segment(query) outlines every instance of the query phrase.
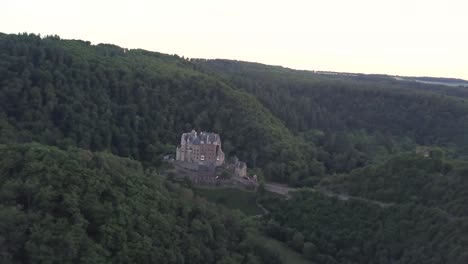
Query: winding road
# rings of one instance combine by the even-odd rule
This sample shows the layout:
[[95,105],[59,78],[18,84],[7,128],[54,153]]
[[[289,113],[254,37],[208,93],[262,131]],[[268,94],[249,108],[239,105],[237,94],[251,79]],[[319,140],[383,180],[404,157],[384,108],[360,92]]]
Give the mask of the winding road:
[[[265,190],[285,196],[287,199],[291,198],[290,193],[297,191],[304,190],[312,191],[314,192],[318,192],[329,197],[335,197],[339,200],[343,201],[347,201],[351,199],[354,200],[361,201],[377,205],[382,208],[387,208],[396,205],[396,203],[384,202],[365,198],[356,196],[351,196],[346,194],[334,193],[328,190],[321,188],[293,188],[282,184],[272,183],[264,183]],[[446,211],[440,208],[436,207],[430,207],[446,215],[449,221],[462,220],[468,220],[468,216],[457,216],[453,215]],[[262,209],[267,210],[265,209],[261,206]]]
[[265,190],[285,196],[290,199],[290,193],[295,191],[306,190],[320,193],[325,195],[329,197],[335,197],[342,201],[346,201],[351,199],[355,200],[364,201],[370,203],[375,204],[383,208],[395,205],[395,203],[387,203],[375,200],[360,197],[352,196],[345,194],[340,194],[329,191],[322,188],[304,188],[306,187],[299,188],[295,188],[289,187],[285,185],[273,183],[265,183]]

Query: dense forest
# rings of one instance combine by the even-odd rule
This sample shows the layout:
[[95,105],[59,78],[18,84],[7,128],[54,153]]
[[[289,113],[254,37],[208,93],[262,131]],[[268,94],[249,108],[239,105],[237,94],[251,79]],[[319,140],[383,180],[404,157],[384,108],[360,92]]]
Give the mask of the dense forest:
[[421,155],[411,154],[403,154],[386,161],[385,163],[355,170],[349,174],[345,175],[338,175],[328,178],[321,183],[323,187],[338,193],[343,193],[385,202],[400,203],[410,202],[423,205],[442,209],[453,215],[464,216],[468,216],[468,166],[468,162],[452,161],[444,159],[443,151],[439,150],[433,150],[431,157],[425,157]]
[[107,150],[117,155],[142,161],[144,165],[158,166],[163,154],[172,153],[181,132],[193,129],[215,131],[221,134],[225,152],[246,161],[250,167],[260,167],[268,179],[296,185],[314,185],[326,174],[349,172],[353,169],[366,166],[396,153],[413,149],[417,145],[443,145],[460,154],[467,144],[468,104],[461,98],[408,89],[405,81],[400,86],[384,83],[339,78],[269,66],[229,61],[208,61],[192,60],[141,50],[129,50],[108,44],[92,45],[88,42],[30,35],[0,35],[0,82],[2,86],[0,93],[0,142],[26,142],[35,141],[64,148],[74,146],[95,151]]
[[158,166],[163,154],[173,153],[181,133],[195,129],[221,133],[224,151],[229,155],[235,155],[244,160],[248,160],[251,167],[267,168],[269,177],[286,182],[293,173],[297,179],[323,176],[324,166],[316,160],[313,146],[296,137],[250,94],[233,88],[213,77],[192,70],[188,62],[177,57],[137,50],[128,50],[110,45],[93,46],[83,41],[63,41],[55,37],[42,38],[32,35],[1,35],[0,40],[0,83],[2,87],[0,94],[0,142],[26,142],[35,141],[64,148],[74,146],[95,151],[107,150],[117,155],[142,161],[145,165]]
[[[282,263],[278,253],[262,244],[255,234],[261,232],[284,243],[315,263],[467,263],[468,233],[468,151],[468,88],[425,83],[411,78],[396,78],[392,76],[302,71],[241,61],[188,59],[179,56],[77,40],[63,40],[56,36],[43,37],[32,34],[0,34],[0,263],[7,263],[259,263]],[[198,196],[187,182],[163,179],[160,174],[163,169],[162,156],[173,153],[182,133],[193,129],[216,132],[221,135],[224,152],[230,157],[237,156],[259,175],[260,180],[274,181],[305,189],[286,199],[262,192],[253,195],[270,212],[259,219],[210,203]],[[430,150],[429,155],[418,153],[418,149]],[[437,79],[421,78],[425,81],[437,83]],[[343,194],[350,199],[337,199]]]
[[382,208],[377,205],[357,200],[342,201],[335,198],[331,198],[317,192],[303,191],[294,194],[293,198],[288,200],[265,198],[262,203],[270,210],[271,214],[264,222],[265,232],[271,236],[283,241],[310,259],[319,263],[377,263],[381,264],[392,263],[447,263],[460,264],[468,262],[468,223],[467,218],[450,218],[444,213],[437,209],[424,207],[409,203],[404,205]]
[[468,93],[468,87],[449,87],[400,81],[388,77],[369,75],[327,75],[304,71],[296,71],[284,68],[253,63],[223,60],[194,60],[196,67],[202,71],[217,74],[233,85],[254,95],[277,117],[292,131],[305,132],[312,130],[320,130],[326,133],[347,132],[357,130],[364,130],[368,133],[382,135],[387,141],[396,136],[406,138],[422,145],[441,145],[458,148],[457,151],[465,151],[468,144],[468,138],[465,132],[468,130],[468,105],[465,99]]
[[468,255],[465,250],[468,246],[468,213],[466,205],[468,201],[468,163],[464,161],[447,159],[441,148],[434,148],[426,155],[422,153],[406,153],[398,155],[380,164],[357,169],[348,174],[338,174],[324,178],[317,188],[293,193],[292,199],[284,200],[262,192],[261,203],[266,206],[271,214],[264,219],[264,232],[273,237],[286,243],[306,257],[319,263],[467,263]]
[[66,151],[38,144],[0,145],[0,231],[0,263],[233,263],[279,263],[277,256],[251,238],[248,231],[249,225],[237,212],[213,206],[194,196],[192,191],[169,182],[165,184],[157,177],[145,172],[140,163],[124,158],[119,158],[108,153],[98,153],[72,148]]

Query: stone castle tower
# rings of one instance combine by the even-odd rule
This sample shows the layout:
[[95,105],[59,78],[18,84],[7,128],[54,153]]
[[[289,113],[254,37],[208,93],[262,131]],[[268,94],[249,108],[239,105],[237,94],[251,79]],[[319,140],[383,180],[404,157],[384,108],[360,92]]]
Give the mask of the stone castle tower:
[[215,166],[221,166],[224,162],[225,157],[223,152],[221,148],[221,140],[219,134],[203,132],[197,133],[194,129],[189,133],[183,133],[181,137],[180,146],[176,150],[176,160],[185,162],[194,163],[201,165]]

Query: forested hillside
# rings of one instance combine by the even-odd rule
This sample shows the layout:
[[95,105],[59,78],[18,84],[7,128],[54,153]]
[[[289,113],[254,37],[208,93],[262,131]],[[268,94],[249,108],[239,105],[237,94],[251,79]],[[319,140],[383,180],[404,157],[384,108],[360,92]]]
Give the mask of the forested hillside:
[[468,247],[468,213],[466,205],[468,201],[468,163],[463,161],[447,159],[441,149],[434,148],[429,156],[413,153],[407,153],[396,156],[383,163],[353,170],[350,174],[339,174],[326,177],[316,189],[295,192],[292,199],[286,200],[275,198],[263,194],[260,202],[272,213],[265,221],[265,232],[271,236],[288,244],[309,259],[322,263],[462,263],[468,262],[468,256],[464,249]]
[[[141,50],[131,50],[108,44],[93,45],[82,40],[62,40],[57,36],[42,37],[30,34],[8,35],[0,33],[0,263],[7,263],[260,263],[281,263],[278,254],[265,247],[255,236],[259,231],[283,242],[316,263],[468,263],[467,210],[468,89],[461,87],[449,87],[396,79],[391,76],[299,71],[274,66],[225,60],[196,60]],[[270,212],[263,217],[246,218],[243,214],[210,204],[196,195],[188,184],[160,179],[162,156],[174,153],[181,134],[194,129],[215,132],[221,134],[223,149],[228,157],[236,156],[247,163],[261,178],[297,186],[316,187],[295,194],[288,200],[261,193],[252,193]],[[431,149],[429,157],[414,152],[418,149]]]
[[95,151],[108,150],[117,155],[142,161],[145,165],[158,166],[163,154],[173,153],[181,133],[195,129],[221,133],[224,151],[229,155],[237,155],[241,160],[248,160],[250,167],[266,168],[271,179],[287,182],[293,173],[296,181],[312,177],[319,178],[323,175],[323,165],[315,160],[314,146],[292,135],[289,130],[250,94],[233,88],[214,77],[194,71],[186,60],[177,57],[139,50],[128,50],[112,45],[93,46],[86,42],[74,40],[61,40],[57,37],[40,38],[34,35],[0,35],[0,42],[0,142],[25,142],[36,141],[61,147],[74,146]]
[[257,64],[228,61],[214,61],[188,60],[174,56],[140,50],[129,50],[108,44],[92,45],[88,42],[22,34],[24,35],[0,35],[0,129],[0,142],[25,142],[36,141],[61,147],[74,146],[95,151],[107,150],[118,155],[142,161],[144,165],[158,166],[163,154],[172,153],[181,132],[193,129],[215,131],[221,134],[225,152],[246,161],[250,167],[260,167],[268,179],[296,185],[315,185],[325,174],[350,172],[354,169],[384,160],[393,154],[414,149],[416,145],[442,145],[459,153],[467,149],[468,105],[462,98],[409,89],[407,82],[400,86],[393,84],[386,78],[328,76]]
[[[426,145],[434,144],[459,147],[460,152],[468,147],[468,138],[465,133],[468,129],[468,105],[464,98],[468,92],[468,88],[454,88],[400,81],[385,76],[371,75],[320,74],[306,71],[296,71],[280,67],[252,63],[224,60],[197,60],[193,62],[199,70],[220,75],[233,85],[255,95],[268,109],[278,117],[293,131],[304,132],[314,129],[328,132],[349,131],[364,129],[368,133],[380,133],[389,139],[393,136],[407,137],[419,144]],[[445,93],[452,96],[441,95]]]
[[455,216],[468,216],[468,166],[468,162],[464,162],[445,160],[442,150],[433,151],[432,157],[425,157],[421,155],[409,154],[400,155],[389,160],[383,164],[371,166],[365,168],[357,169],[348,175],[339,175],[329,178],[321,184],[322,186],[337,193],[344,193],[359,197],[363,197],[375,200],[400,204],[410,202],[436,208],[439,208]]
[[[468,118],[467,89],[462,87],[449,87],[396,80],[387,76],[314,73],[252,63],[222,60],[196,60],[192,62],[199,71],[219,75],[232,86],[251,93],[293,133],[316,146],[318,160],[323,163],[328,176],[321,180],[319,188],[335,194],[329,197],[316,191],[296,193],[290,200],[262,198],[261,202],[271,213],[264,223],[268,235],[286,243],[291,247],[317,263],[464,263],[468,261],[465,249],[468,245],[468,233],[466,204],[468,195],[466,163],[455,159],[465,156],[468,142]],[[418,145],[441,146],[432,150],[429,158],[414,152]],[[358,197],[345,202],[337,197]]]
[[296,193],[291,200],[272,200],[262,202],[271,211],[271,219],[265,223],[265,230],[269,235],[287,243],[310,259],[320,263],[428,263],[447,263],[460,264],[468,262],[468,223],[466,219],[451,218],[439,210],[410,204],[382,208],[377,205],[355,200],[343,201],[331,198],[316,192],[305,191]]
[[247,232],[248,225],[239,213],[216,207],[196,198],[191,190],[169,183],[168,190],[157,176],[146,173],[138,162],[104,153],[96,153],[72,148],[66,151],[38,144],[0,145],[0,263],[204,263],[279,263],[276,255],[260,245]]

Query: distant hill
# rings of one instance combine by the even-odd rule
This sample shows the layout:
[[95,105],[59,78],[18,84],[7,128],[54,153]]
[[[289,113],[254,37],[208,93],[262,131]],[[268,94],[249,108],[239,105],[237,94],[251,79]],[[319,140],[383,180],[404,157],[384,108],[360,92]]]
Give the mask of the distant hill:
[[[301,71],[280,67],[240,61],[190,59],[137,49],[128,49],[109,44],[92,45],[83,40],[63,40],[56,36],[41,37],[32,34],[0,35],[0,263],[210,263],[281,264],[278,254],[255,237],[259,232],[279,240],[299,254],[318,263],[467,263],[467,214],[468,95],[466,87],[429,84],[424,82],[458,83],[460,81],[407,77],[401,80],[385,75]],[[220,133],[225,154],[247,162],[250,171],[264,180],[286,183],[293,187],[314,186],[362,197],[342,200],[313,191],[296,192],[287,200],[269,194],[262,189],[254,195],[270,213],[259,218],[248,218],[242,214],[207,202],[193,192],[190,181],[173,182],[170,177],[164,180],[156,173],[163,169],[162,156],[174,153],[180,134],[193,129]],[[431,150],[426,157],[415,154],[415,149]],[[390,205],[381,208],[382,201]]]
[[258,173],[271,180],[297,185],[314,185],[326,174],[349,172],[399,152],[412,149],[416,145],[439,145],[460,153],[468,149],[468,107],[466,89],[455,87],[437,86],[397,80],[391,77],[378,75],[324,74],[253,63],[224,60],[189,60],[175,56],[141,50],[131,50],[108,44],[92,45],[88,42],[79,40],[62,40],[56,36],[43,38],[33,35],[5,35],[0,35],[0,82],[2,86],[0,93],[0,143],[34,141],[65,148],[71,146],[98,151],[109,151],[114,154],[139,160],[146,166],[159,166],[163,155],[173,152],[181,133],[192,129],[214,131],[220,134],[227,154],[245,160],[249,167],[259,168]]
[[389,79],[393,78],[400,81],[410,81],[436,85],[457,86],[468,86],[468,81],[466,80],[455,78],[431,77],[421,77],[401,76],[397,76],[382,74],[374,74],[352,73],[341,72],[323,71],[310,71],[317,74],[325,75],[329,75],[341,77],[354,77],[357,79],[367,79],[372,80],[385,79]]
[[393,77],[382,75],[342,74],[343,73],[325,74],[319,72],[297,71],[285,68],[254,63],[224,60],[194,60],[199,70],[222,76],[232,85],[255,95],[259,101],[286,124],[289,129],[300,132],[316,129],[327,131],[339,131],[357,129],[364,129],[394,135],[407,136],[422,144],[449,144],[455,140],[464,145],[468,143],[465,132],[468,122],[467,115],[468,105],[465,100],[468,96],[468,89],[456,88],[423,84],[405,81],[397,81]]
[[438,85],[455,86],[455,87],[459,86],[464,87],[468,87],[468,81],[462,79],[450,78],[446,78],[426,77],[407,77],[395,76],[394,78],[398,80],[404,80],[418,82],[422,83]]

